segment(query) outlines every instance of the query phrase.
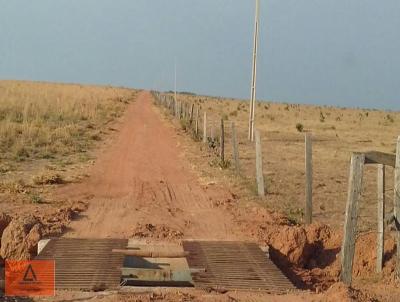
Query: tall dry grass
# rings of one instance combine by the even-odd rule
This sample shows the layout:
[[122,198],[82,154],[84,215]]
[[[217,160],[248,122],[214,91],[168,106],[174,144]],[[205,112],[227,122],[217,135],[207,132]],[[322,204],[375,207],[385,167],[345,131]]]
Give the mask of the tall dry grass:
[[0,81],[0,159],[22,161],[27,159],[48,158],[68,155],[72,153],[86,150],[95,141],[101,138],[100,134],[105,125],[122,114],[128,99],[132,98],[135,92],[129,89],[106,87],[42,83],[11,81]]

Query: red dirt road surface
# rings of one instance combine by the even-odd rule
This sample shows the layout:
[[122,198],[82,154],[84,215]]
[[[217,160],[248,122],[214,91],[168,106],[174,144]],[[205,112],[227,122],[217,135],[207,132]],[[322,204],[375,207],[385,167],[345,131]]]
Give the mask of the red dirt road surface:
[[233,218],[221,208],[213,207],[214,201],[230,198],[230,193],[216,188],[206,188],[200,185],[189,163],[180,153],[179,143],[174,129],[162,118],[161,114],[153,104],[151,94],[143,91],[129,107],[119,128],[117,136],[104,153],[100,154],[87,179],[79,184],[72,184],[62,188],[58,193],[65,199],[90,199],[89,206],[83,217],[71,223],[71,230],[65,236],[85,238],[105,238],[109,237],[120,238],[145,237],[156,240],[187,238],[206,239],[241,239],[233,233]]

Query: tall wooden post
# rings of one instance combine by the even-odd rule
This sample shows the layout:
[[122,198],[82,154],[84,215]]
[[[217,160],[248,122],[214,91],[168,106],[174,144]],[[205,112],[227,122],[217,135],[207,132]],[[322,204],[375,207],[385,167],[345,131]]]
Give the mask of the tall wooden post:
[[385,166],[381,164],[378,165],[377,185],[378,197],[377,220],[378,224],[377,231],[377,253],[376,272],[379,273],[382,271],[384,251],[384,232],[385,198]]
[[225,144],[224,125],[224,121],[221,117],[221,127],[220,144],[220,153],[221,163],[224,164],[225,162]]
[[203,143],[207,143],[207,114],[208,113],[204,112],[203,123]]
[[260,197],[264,197],[265,195],[264,179],[263,172],[262,148],[261,141],[260,131],[256,130],[255,133],[256,154],[256,174],[257,188],[258,194]]
[[352,278],[352,272],[355,249],[355,245],[357,230],[357,224],[359,208],[359,200],[361,196],[362,188],[363,170],[365,162],[365,154],[358,154],[354,153],[351,158],[349,182],[348,195],[345,218],[344,233],[341,255],[341,269],[340,280],[346,284],[351,286]]
[[313,175],[312,152],[312,138],[311,133],[306,133],[305,138],[305,166],[306,174],[305,172],[306,178],[306,194],[305,217],[305,223],[307,224],[311,224],[312,222],[312,197]]
[[400,137],[399,135],[397,142],[396,153],[395,176],[395,180],[394,189],[395,193],[394,200],[394,218],[396,229],[396,243],[397,247],[396,262],[396,275],[397,279],[400,279]]
[[235,124],[233,121],[231,126],[232,128],[232,139],[233,155],[235,167],[236,174],[238,175],[240,174],[240,170],[239,153],[238,148],[237,135],[236,131]]

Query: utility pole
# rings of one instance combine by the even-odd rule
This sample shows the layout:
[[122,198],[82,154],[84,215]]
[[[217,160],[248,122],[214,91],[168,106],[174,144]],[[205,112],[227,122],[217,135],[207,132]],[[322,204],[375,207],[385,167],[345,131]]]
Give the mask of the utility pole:
[[249,116],[249,128],[248,139],[253,142],[254,138],[255,110],[256,94],[256,88],[257,66],[257,56],[258,46],[259,24],[259,0],[255,0],[256,4],[255,13],[254,38],[253,44],[253,48],[252,71],[252,75],[251,92]]

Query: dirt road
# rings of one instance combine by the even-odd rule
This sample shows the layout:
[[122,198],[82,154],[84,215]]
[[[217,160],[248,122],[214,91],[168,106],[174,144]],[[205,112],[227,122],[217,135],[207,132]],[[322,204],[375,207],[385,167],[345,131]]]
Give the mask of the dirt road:
[[167,122],[152,102],[151,94],[143,91],[128,109],[118,130],[117,136],[109,148],[99,156],[90,173],[90,177],[82,183],[64,186],[59,192],[64,198],[81,199],[90,196],[89,208],[82,218],[71,223],[71,230],[65,235],[72,237],[130,238],[134,236],[152,236],[157,239],[193,238],[204,239],[237,239],[232,233],[233,223],[230,215],[217,207],[212,206],[215,202],[231,198],[229,192],[214,188],[206,188],[200,185],[187,160],[180,154],[179,141],[175,131]]

